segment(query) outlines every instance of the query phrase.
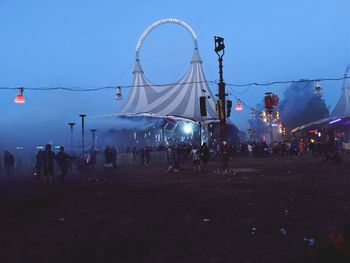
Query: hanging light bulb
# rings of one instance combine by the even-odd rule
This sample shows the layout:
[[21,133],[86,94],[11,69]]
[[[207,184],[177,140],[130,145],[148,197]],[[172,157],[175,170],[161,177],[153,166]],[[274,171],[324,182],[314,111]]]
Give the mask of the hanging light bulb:
[[116,89],[115,100],[122,100],[121,86],[120,88],[119,85]]
[[21,103],[21,104],[25,103],[25,97],[23,95],[23,90],[24,92],[23,88],[19,88],[18,91],[18,93],[15,98],[14,102],[17,103]]
[[236,108],[235,107],[236,111],[242,111],[243,109],[242,104],[240,99],[237,99]]
[[255,115],[255,111],[252,107],[250,111],[250,116],[254,117]]
[[316,80],[315,83],[315,87],[314,94],[318,95],[322,95],[323,91],[322,93],[322,89],[320,84],[320,80]]

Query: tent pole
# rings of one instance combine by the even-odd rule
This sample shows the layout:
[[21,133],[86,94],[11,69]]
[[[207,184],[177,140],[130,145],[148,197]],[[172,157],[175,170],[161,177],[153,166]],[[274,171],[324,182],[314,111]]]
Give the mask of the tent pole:
[[200,141],[199,145],[201,146],[202,144],[202,126],[200,120],[199,122],[199,140],[200,138],[199,142]]

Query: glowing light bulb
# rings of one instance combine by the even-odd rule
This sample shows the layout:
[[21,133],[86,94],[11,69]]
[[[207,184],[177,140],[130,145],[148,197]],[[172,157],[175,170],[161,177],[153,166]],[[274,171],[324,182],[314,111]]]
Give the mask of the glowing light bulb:
[[23,95],[23,88],[19,88],[18,91],[18,93],[15,98],[14,101],[16,103],[22,104],[25,103],[25,97]]

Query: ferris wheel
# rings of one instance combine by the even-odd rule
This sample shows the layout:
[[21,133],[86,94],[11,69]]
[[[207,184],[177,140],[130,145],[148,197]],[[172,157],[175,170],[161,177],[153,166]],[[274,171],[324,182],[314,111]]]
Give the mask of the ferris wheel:
[[188,24],[181,20],[176,18],[164,18],[166,19],[161,19],[155,22],[145,29],[138,39],[135,50],[136,52],[136,59],[139,59],[139,56],[140,50],[144,41],[149,34],[157,27],[163,24],[167,24],[171,23],[173,24],[177,24],[185,28],[190,34],[192,38],[193,42],[194,48],[197,49],[197,37],[195,33],[191,27]]

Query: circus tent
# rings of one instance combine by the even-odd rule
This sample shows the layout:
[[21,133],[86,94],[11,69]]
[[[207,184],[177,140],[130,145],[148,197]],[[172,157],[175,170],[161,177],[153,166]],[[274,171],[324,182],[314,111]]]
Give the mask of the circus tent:
[[[349,82],[347,78],[345,78],[343,82],[343,86],[341,95],[338,102],[332,112],[330,116],[333,117],[340,117],[350,115],[350,86]],[[350,69],[350,65],[349,64],[347,71]],[[347,77],[347,73],[343,76]]]
[[[111,138],[123,138],[123,143],[130,145],[136,146],[141,144],[164,143],[171,141],[205,141],[214,146],[219,135],[219,119],[216,113],[215,106],[215,98],[210,88],[203,72],[202,63],[197,44],[197,37],[193,30],[184,22],[175,18],[165,18],[157,21],[149,26],[141,35],[136,46],[136,55],[133,73],[133,81],[128,94],[122,107],[117,113],[94,117],[95,121],[108,124],[108,133],[105,137],[109,134]],[[175,23],[185,28],[191,35],[193,42],[193,53],[187,73],[175,83],[167,84],[154,84],[147,78],[142,68],[140,61],[140,50],[143,42],[150,32],[160,25],[167,23]],[[228,135],[227,140],[232,141],[237,139],[237,128],[233,123],[228,120]],[[206,108],[206,116],[201,116],[200,97],[205,96]],[[185,130],[186,127],[191,127],[191,130]],[[116,99],[120,88],[116,93]]]
[[205,78],[202,67],[202,61],[199,54],[198,48],[195,48],[189,70],[180,80],[175,83],[167,85],[157,85],[148,80],[141,67],[139,59],[136,59],[133,73],[134,77],[133,86],[123,107],[121,108],[120,113],[131,114],[150,113],[163,116],[175,116],[182,117],[197,121],[202,121],[203,119],[200,114],[199,97],[202,96],[208,96],[207,103],[207,115],[206,119],[217,119],[214,98],[212,93]]

